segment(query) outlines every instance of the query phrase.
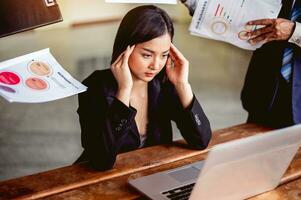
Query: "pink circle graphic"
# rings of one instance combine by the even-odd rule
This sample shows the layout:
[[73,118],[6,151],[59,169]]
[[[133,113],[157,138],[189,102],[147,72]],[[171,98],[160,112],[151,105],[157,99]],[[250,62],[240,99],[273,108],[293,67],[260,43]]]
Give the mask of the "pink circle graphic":
[[251,38],[248,36],[248,31],[240,31],[238,34],[239,39],[243,40],[247,40]]
[[48,85],[45,81],[39,78],[32,77],[27,79],[26,80],[25,82],[26,86],[27,86],[32,89],[37,90],[42,90],[47,89]]
[[20,77],[16,74],[12,72],[1,72],[0,75],[0,82],[4,84],[11,85],[15,85],[19,83],[20,83]]

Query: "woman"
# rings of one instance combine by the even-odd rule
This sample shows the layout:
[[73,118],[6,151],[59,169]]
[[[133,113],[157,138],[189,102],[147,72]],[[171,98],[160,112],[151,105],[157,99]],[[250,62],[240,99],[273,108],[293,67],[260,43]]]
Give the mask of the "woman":
[[118,153],[124,152],[151,145],[172,143],[172,135],[171,120],[175,121],[187,143],[194,148],[203,149],[207,147],[211,137],[211,131],[209,122],[192,91],[188,81],[189,63],[171,42],[174,34],[173,24],[169,16],[160,8],[153,6],[140,6],[129,11],[123,19],[121,23],[115,39],[111,64],[111,69],[95,72],[82,82],[88,87],[87,92],[80,94],[78,111],[82,134],[82,144],[84,151],[78,161],[88,161],[95,168],[99,170],[106,170],[113,167]]

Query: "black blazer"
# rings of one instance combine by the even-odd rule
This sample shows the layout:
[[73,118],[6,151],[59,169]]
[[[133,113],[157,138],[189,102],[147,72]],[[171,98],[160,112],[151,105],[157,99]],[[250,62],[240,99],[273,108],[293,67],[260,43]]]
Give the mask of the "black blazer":
[[[80,157],[76,162],[85,161],[89,161],[92,167],[101,170],[106,170],[112,168],[115,162],[117,153],[130,151],[138,148],[140,144],[140,139],[137,127],[134,119],[137,112],[135,108],[126,106],[115,97],[117,90],[117,83],[110,69],[105,70],[96,71],[82,82],[89,88],[86,92],[79,94],[79,103],[78,112],[81,128],[82,140],[82,144],[84,151]],[[175,121],[183,137],[191,147],[198,149],[202,149],[206,148],[211,138],[211,130],[209,122],[200,105],[195,97],[188,109],[184,110],[176,93],[174,88],[170,82],[164,81],[157,76],[148,85],[148,116],[147,137],[145,146],[170,143],[172,142],[172,133],[171,120]]]
[[[289,126],[294,124],[301,123],[301,48],[294,44],[284,41],[274,41],[267,43],[253,53],[246,76],[245,81],[241,95],[241,98],[243,106],[249,113],[249,122],[259,123],[279,128]],[[282,62],[284,49],[289,46],[293,48],[294,54],[293,77],[289,83],[282,77],[281,72]],[[293,1],[283,0],[283,5],[279,17],[288,18]],[[301,16],[296,20],[301,23]]]

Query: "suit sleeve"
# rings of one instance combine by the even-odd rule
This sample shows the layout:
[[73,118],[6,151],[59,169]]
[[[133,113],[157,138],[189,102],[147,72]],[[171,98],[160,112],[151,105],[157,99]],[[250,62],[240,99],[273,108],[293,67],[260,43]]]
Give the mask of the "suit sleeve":
[[189,108],[184,109],[182,105],[174,87],[170,83],[167,90],[167,100],[165,105],[168,109],[167,113],[168,112],[171,120],[175,121],[175,122],[183,137],[190,146],[197,149],[205,149],[208,145],[210,141],[212,134],[210,124],[201,106],[198,101],[194,95],[192,102],[188,107]]
[[[96,92],[89,88],[87,92],[79,94],[79,105],[78,112],[81,129],[82,139],[82,144],[88,156],[89,162],[93,168],[100,170],[106,170],[112,168],[116,160],[116,156],[123,143],[125,137],[127,137],[127,133],[129,128],[134,121],[134,118],[136,114],[136,110],[132,107],[128,107],[116,98],[109,104],[104,95],[96,95]],[[99,98],[95,97],[99,96]]]
[[193,16],[195,11],[197,7],[198,1],[200,0],[181,0],[182,3],[186,6],[188,10],[190,15]]

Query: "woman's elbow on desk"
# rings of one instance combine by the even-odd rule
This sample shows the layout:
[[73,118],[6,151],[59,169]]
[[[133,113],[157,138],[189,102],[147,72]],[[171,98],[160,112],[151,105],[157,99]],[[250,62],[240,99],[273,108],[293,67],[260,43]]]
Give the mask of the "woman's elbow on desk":
[[207,148],[211,140],[212,136],[212,132],[209,121],[205,122],[204,122],[202,127],[198,128],[198,135],[194,138],[191,139],[190,142],[188,142],[191,147],[195,149],[202,150]]
[[96,170],[100,171],[104,171],[112,169],[115,163],[116,159],[117,158],[111,158],[107,160],[103,160],[98,158],[99,159],[90,159],[89,162],[90,167]]
[[202,150],[207,148],[210,142],[212,135],[210,127],[208,130],[203,131],[203,133],[200,139],[198,140],[200,140],[199,143],[198,142],[195,146],[194,145],[195,149]]
[[[92,168],[99,171],[103,171],[107,170],[112,169],[116,161],[116,155],[109,154],[105,152],[99,153],[99,152],[100,151],[90,151],[91,152],[85,151],[86,159],[88,161],[88,165]],[[97,152],[98,152],[98,153],[94,153]]]

